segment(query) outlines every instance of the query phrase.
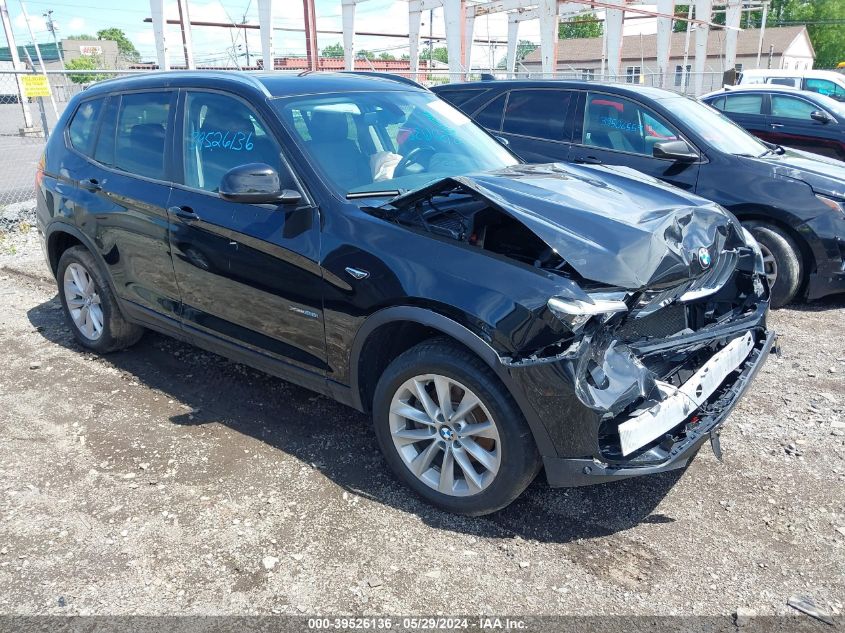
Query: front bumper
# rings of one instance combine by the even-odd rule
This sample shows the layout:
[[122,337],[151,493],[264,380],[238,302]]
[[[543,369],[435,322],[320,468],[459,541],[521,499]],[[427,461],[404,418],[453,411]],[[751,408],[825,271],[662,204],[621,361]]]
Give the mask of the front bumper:
[[585,459],[544,456],[544,464],[548,481],[551,486],[570,487],[588,485],[678,469],[687,466],[704,442],[708,440],[725,420],[749,387],[776,341],[776,333],[767,330],[748,355],[739,374],[728,389],[718,395],[715,401],[709,403],[708,409],[718,411],[718,413],[704,415],[693,425],[688,425],[683,438],[667,446],[660,444],[649,451],[651,459],[647,465],[630,465],[610,464],[597,459]]

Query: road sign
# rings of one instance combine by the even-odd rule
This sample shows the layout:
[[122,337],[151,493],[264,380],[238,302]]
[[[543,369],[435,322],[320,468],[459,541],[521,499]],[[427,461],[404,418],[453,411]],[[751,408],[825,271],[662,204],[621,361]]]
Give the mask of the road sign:
[[51,94],[48,78],[44,75],[22,75],[21,78],[24,90],[24,97],[49,97]]

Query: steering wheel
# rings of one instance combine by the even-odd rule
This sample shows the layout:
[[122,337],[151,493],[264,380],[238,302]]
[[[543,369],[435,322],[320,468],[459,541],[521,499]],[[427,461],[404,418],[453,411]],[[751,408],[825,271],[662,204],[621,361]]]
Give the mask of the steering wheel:
[[413,164],[421,164],[417,158],[422,154],[427,154],[434,155],[437,151],[433,146],[420,146],[413,149],[397,163],[393,173],[394,177],[398,177],[404,175],[408,167]]

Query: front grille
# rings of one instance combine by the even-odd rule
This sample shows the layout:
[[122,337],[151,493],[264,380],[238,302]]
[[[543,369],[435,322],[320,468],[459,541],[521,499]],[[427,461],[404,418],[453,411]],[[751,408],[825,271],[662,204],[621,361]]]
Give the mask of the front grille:
[[632,342],[647,338],[666,338],[687,328],[687,320],[686,309],[684,305],[676,303],[665,307],[641,318],[637,318],[631,314],[618,330],[619,339],[626,342]]

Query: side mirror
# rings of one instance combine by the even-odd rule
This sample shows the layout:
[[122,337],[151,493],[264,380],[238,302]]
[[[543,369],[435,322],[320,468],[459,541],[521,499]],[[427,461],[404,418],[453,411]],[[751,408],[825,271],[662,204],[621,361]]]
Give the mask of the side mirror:
[[289,205],[298,203],[302,197],[299,191],[287,189],[282,189],[278,172],[267,164],[259,163],[251,163],[238,166],[228,171],[223,177],[218,189],[220,198],[228,201],[251,204],[274,204]]
[[653,156],[657,158],[673,160],[677,162],[686,163],[691,163],[699,160],[698,154],[693,151],[685,141],[681,140],[675,140],[673,141],[664,141],[655,143],[653,147]]
[[825,124],[830,123],[831,119],[830,115],[826,112],[821,110],[817,110],[810,113],[810,118],[815,121]]
[[508,148],[510,144],[508,139],[502,136],[494,135],[494,138],[502,145]]

